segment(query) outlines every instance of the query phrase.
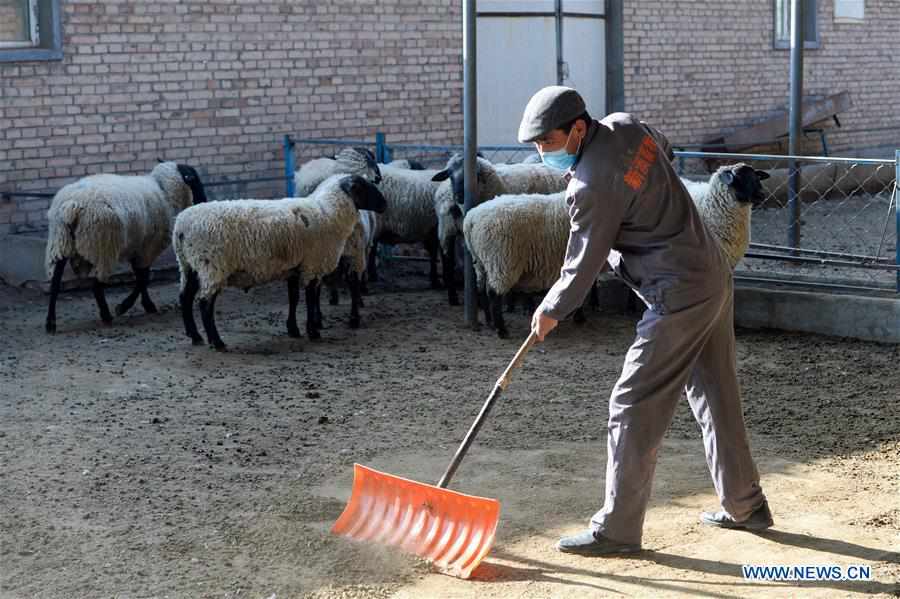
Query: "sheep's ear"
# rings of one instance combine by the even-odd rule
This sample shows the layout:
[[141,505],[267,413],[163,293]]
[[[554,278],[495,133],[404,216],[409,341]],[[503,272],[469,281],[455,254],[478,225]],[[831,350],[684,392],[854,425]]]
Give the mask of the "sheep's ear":
[[726,170],[721,173],[721,177],[723,181],[726,185],[733,185],[735,178],[734,174],[731,170]]
[[450,215],[455,218],[461,218],[463,215],[462,210],[458,204],[455,204],[450,207],[449,212]]
[[166,160],[162,160],[164,159],[158,157],[158,163],[164,163],[165,161]]
[[432,177],[432,182],[438,182],[443,181],[449,178],[449,172],[448,168],[438,172]]
[[759,180],[764,180],[770,178],[770,175],[765,171],[759,170],[755,170],[754,172]]

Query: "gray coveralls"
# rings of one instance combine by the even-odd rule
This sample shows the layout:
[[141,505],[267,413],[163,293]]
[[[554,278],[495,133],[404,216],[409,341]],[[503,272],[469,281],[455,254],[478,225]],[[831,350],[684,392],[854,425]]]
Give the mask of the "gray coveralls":
[[636,291],[647,306],[609,401],[608,452],[604,507],[593,516],[590,526],[614,541],[639,544],[659,448],[683,389],[702,431],[708,465],[722,506],[737,522],[746,519],[765,500],[747,440],[737,379],[733,322],[733,279],[726,259],[709,233],[667,157],[668,143],[663,135],[626,113],[615,113],[590,124],[567,188],[566,198],[571,220],[570,238],[560,277],[538,308],[554,319],[562,320],[580,306],[607,260],[617,275]]

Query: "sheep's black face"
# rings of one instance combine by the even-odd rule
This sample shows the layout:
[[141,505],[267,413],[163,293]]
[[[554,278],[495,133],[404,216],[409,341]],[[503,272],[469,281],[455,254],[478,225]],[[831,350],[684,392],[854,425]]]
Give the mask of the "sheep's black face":
[[382,176],[375,157],[370,149],[362,147],[353,147],[360,154],[365,157],[366,164],[369,172],[371,181],[378,185],[382,180]]
[[187,165],[177,164],[177,168],[184,182],[191,190],[193,197],[193,203],[196,204],[202,203],[207,201],[203,184],[196,170],[192,167]]
[[[432,181],[442,181],[449,178],[455,201],[459,204],[464,204],[465,192],[464,159],[461,155],[456,154],[449,160],[446,168],[433,176]],[[476,163],[476,175],[478,184],[482,184],[482,174],[480,164]]]
[[769,174],[764,171],[754,169],[748,165],[744,164],[739,164],[729,169],[722,171],[721,177],[726,184],[734,189],[736,201],[743,203],[752,203],[757,204],[761,203],[766,199],[766,195],[761,183],[761,181],[769,178]]
[[369,210],[378,213],[383,213],[387,206],[386,200],[381,192],[375,185],[364,178],[356,175],[344,177],[340,182],[340,188],[353,200],[354,204],[358,210]]

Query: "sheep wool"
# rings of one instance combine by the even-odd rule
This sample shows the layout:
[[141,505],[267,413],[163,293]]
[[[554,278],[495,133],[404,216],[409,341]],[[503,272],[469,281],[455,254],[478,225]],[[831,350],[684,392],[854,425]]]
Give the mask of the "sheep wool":
[[308,197],[324,181],[333,175],[342,174],[365,176],[375,181],[380,175],[370,151],[364,148],[344,148],[333,158],[322,158],[310,160],[302,165],[295,173],[295,194],[299,197]]
[[505,195],[475,207],[466,214],[463,227],[465,242],[472,255],[479,284],[502,296],[512,290],[531,292],[542,291],[552,286],[559,277],[561,266],[564,262],[570,227],[570,221],[565,201],[565,191],[549,195]]
[[356,208],[352,199],[339,188],[343,175],[335,175],[323,182],[310,197],[273,200],[238,200],[203,204],[184,211],[176,218],[173,242],[181,273],[181,286],[185,288],[187,272],[193,271],[198,274],[200,298],[208,298],[227,286],[246,288],[276,280],[283,280],[299,268],[306,279],[320,277],[335,270],[347,239],[358,221]]
[[433,170],[414,170],[394,167],[389,164],[381,168],[382,180],[379,187],[386,199],[387,207],[384,213],[378,216],[378,237],[393,243],[400,242],[411,243],[424,241],[437,227],[437,218],[434,206],[434,196],[439,184],[431,179],[439,171]]
[[[724,166],[720,168],[705,182],[698,182],[682,179],[681,180],[691,197],[707,229],[714,237],[732,269],[737,265],[748,249],[750,240],[751,204],[749,199],[739,200],[735,188],[724,181],[721,176],[724,171],[746,173],[740,170],[741,164],[734,167]],[[747,166],[746,171],[753,172]],[[745,174],[737,176],[749,176]]]
[[105,283],[120,261],[133,262],[139,268],[148,268],[170,243],[172,222],[176,215],[192,204],[192,192],[184,182],[175,162],[159,163],[147,176],[128,176],[105,174],[89,176],[61,188],[54,197],[48,212],[49,231],[45,259],[48,277],[52,278],[55,262],[68,257],[73,270],[81,276],[92,276]]

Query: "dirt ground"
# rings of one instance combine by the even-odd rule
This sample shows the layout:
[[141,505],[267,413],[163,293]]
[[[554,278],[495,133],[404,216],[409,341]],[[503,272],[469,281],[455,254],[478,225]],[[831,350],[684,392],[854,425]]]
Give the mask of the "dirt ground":
[[[469,582],[431,572],[427,564],[389,549],[351,543],[327,532],[349,497],[354,461],[428,483],[438,478],[500,372],[526,333],[526,316],[511,316],[512,340],[498,340],[489,329],[474,333],[463,326],[462,309],[446,307],[444,294],[424,289],[428,280],[417,270],[401,267],[366,300],[361,330],[346,327],[349,305],[324,306],[326,326],[320,343],[285,336],[286,292],[283,285],[223,293],[218,306],[220,330],[230,353],[192,346],[182,333],[175,284],[160,282],[150,290],[162,314],[145,316],[139,308],[107,327],[99,323],[90,293],[68,293],[59,303],[57,336],[44,335],[45,297],[37,292],[0,288],[0,598],[170,597],[279,599],[299,597],[456,598],[659,596],[743,597],[900,595],[900,350],[895,346],[778,332],[738,331],[738,362],[751,441],[777,525],[760,535],[704,528],[696,522],[699,511],[717,508],[695,422],[683,401],[661,451],[642,552],[630,558],[589,559],[559,554],[552,547],[559,535],[581,530],[602,499],[607,399],[633,335],[634,315],[593,313],[581,328],[567,322],[530,356],[498,405],[452,485],[458,490],[500,499],[504,509],[494,549]],[[872,581],[756,582],[743,579],[741,564],[871,565]],[[116,303],[126,291],[114,288],[108,295]]]

